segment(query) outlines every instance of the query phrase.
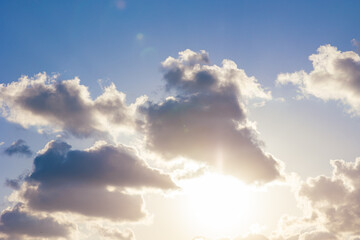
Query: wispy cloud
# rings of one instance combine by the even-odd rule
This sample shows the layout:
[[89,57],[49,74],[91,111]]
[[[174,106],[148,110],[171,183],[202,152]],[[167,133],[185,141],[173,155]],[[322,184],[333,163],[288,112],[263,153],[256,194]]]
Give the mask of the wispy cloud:
[[17,154],[26,156],[30,157],[32,155],[32,151],[31,151],[29,146],[28,146],[24,140],[20,139],[13,143],[12,144],[12,145],[4,150],[4,153],[10,156]]

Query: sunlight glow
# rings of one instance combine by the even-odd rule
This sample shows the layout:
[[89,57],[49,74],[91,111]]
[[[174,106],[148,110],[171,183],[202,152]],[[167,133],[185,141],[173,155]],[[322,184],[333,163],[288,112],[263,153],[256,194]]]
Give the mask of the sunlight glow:
[[186,181],[182,186],[185,192],[188,202],[187,206],[189,211],[189,219],[195,226],[194,227],[213,235],[220,235],[225,233],[229,234],[238,233],[240,226],[247,222],[247,218],[250,216],[253,209],[251,203],[251,188],[245,185],[234,178],[216,174],[209,173],[204,176]]

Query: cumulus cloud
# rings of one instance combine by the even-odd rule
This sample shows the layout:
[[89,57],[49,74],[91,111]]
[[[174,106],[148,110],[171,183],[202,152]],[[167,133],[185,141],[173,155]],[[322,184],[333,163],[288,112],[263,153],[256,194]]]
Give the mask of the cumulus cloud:
[[333,237],[324,233],[318,233],[315,238],[307,235],[300,239],[334,239],[348,237],[354,237],[360,234],[360,211],[360,157],[354,162],[346,162],[343,160],[334,160],[330,162],[333,167],[332,176],[319,176],[314,178],[310,178],[304,183],[300,187],[298,194],[303,203],[310,207],[312,218],[308,220],[313,223],[324,227],[329,233],[333,233]]
[[25,211],[21,207],[21,205],[18,205],[13,208],[4,210],[0,216],[0,233],[7,235],[6,239],[23,239],[23,237],[31,237],[45,239],[51,239],[56,238],[67,239],[67,238],[73,230],[74,226],[70,224],[59,223],[56,219],[49,217],[42,217],[34,215]]
[[92,148],[84,150],[70,150],[71,146],[65,142],[57,141],[51,141],[34,160],[34,169],[27,181],[34,181],[42,183],[44,185],[66,185],[70,183],[78,183],[90,185],[111,186],[142,188],[153,188],[170,189],[176,187],[169,176],[149,167],[143,160],[138,157],[136,151],[132,148],[121,145],[114,146],[109,144],[97,145]]
[[271,99],[271,93],[264,90],[254,77],[247,76],[244,70],[238,69],[235,63],[229,60],[224,60],[221,66],[209,65],[209,56],[204,50],[197,53],[190,50],[186,50],[180,53],[177,59],[169,57],[162,64],[167,91],[173,91],[178,95],[168,98],[160,103],[149,102],[141,108],[145,118],[142,127],[146,135],[147,147],[168,159],[172,159],[178,156],[184,157],[219,168],[225,173],[234,175],[248,182],[264,183],[280,178],[280,163],[273,157],[262,150],[262,142],[258,140],[256,131],[248,124],[245,105],[250,99],[257,99],[266,100]]
[[132,115],[136,108],[136,103],[132,105],[126,105],[125,100],[125,94],[118,91],[113,83],[104,89],[104,93],[94,100],[91,99],[90,94],[86,86],[80,84],[80,78],[75,78],[71,80],[56,81],[56,76],[49,76],[45,73],[41,73],[32,78],[25,76],[21,77],[18,81],[7,84],[0,84],[0,97],[1,113],[8,121],[17,123],[26,128],[33,126],[42,129],[47,127],[54,131],[59,131],[64,130],[78,137],[87,137],[96,134],[102,134],[112,132],[117,128],[126,127],[130,128],[134,124]]
[[20,139],[12,143],[12,145],[4,150],[4,153],[10,156],[17,154],[26,156],[30,157],[32,155],[32,151],[31,151],[29,146],[28,146],[24,140]]
[[311,95],[326,101],[331,100],[339,101],[348,107],[348,111],[353,114],[360,115],[360,56],[356,53],[352,51],[342,52],[335,47],[330,45],[319,46],[316,54],[310,55],[309,60],[312,61],[313,69],[310,73],[304,71],[300,71],[292,73],[283,73],[278,75],[276,82],[279,84],[284,84],[291,83],[297,86],[302,94],[306,96]]
[[134,189],[140,191],[144,189],[156,189],[169,190],[178,188],[169,176],[150,167],[141,159],[137,155],[133,149],[120,145],[114,146],[106,144],[98,145],[86,150],[70,150],[71,146],[64,142],[56,141],[50,141],[34,160],[34,171],[27,177],[18,194],[21,198],[31,209],[49,212],[68,212],[77,213],[85,216],[105,218],[120,221],[137,221],[146,216],[143,199],[140,194],[129,194],[127,189]]

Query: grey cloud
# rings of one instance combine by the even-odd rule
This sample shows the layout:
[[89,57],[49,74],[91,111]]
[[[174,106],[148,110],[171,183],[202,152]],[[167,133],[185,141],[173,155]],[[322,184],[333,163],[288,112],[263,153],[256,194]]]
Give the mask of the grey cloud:
[[33,88],[28,88],[22,92],[22,94],[15,99],[15,103],[19,105],[23,109],[29,111],[35,115],[40,116],[63,127],[66,130],[79,136],[86,136],[90,134],[90,131],[93,131],[95,127],[95,120],[91,113],[91,106],[89,102],[82,98],[81,92],[83,89],[75,84],[70,84],[70,82],[63,81],[55,83],[49,88],[43,85],[34,86]]
[[86,86],[80,84],[80,80],[76,78],[72,80],[57,81],[43,73],[36,76],[30,79],[26,76],[21,77],[18,82],[13,82],[7,85],[0,84],[0,104],[2,107],[2,115],[8,120],[12,122],[18,123],[24,127],[34,126],[40,128],[45,127],[49,127],[53,130],[57,131],[61,130],[66,131],[78,137],[88,137],[92,135],[100,135],[108,133],[110,127],[113,132],[116,127],[127,126],[129,129],[134,124],[131,115],[133,111],[131,106],[126,105],[125,100],[125,94],[117,91],[115,85],[111,84],[109,87],[105,88],[104,93],[94,100],[91,99],[90,94]]
[[15,190],[19,190],[20,189],[23,182],[24,182],[24,177],[25,179],[28,175],[29,174],[28,171],[26,171],[15,179],[6,179],[5,182],[5,186],[9,187]]
[[356,158],[355,162],[347,162],[343,160],[339,160],[331,161],[331,165],[332,165],[334,169],[333,174],[339,178],[350,182],[350,185],[354,187],[356,189],[360,189],[360,158]]
[[284,84],[291,83],[297,86],[304,96],[312,95],[325,101],[330,100],[340,101],[347,106],[350,113],[358,115],[360,114],[360,56],[356,53],[351,51],[345,52],[338,51],[337,48],[329,45],[325,45],[318,48],[318,53],[314,54],[309,57],[313,64],[313,70],[309,73],[302,71],[291,73],[283,73],[278,75],[277,80],[277,84]]
[[[214,166],[221,165],[224,173],[233,175],[248,182],[265,183],[280,178],[281,164],[269,154],[264,153],[261,147],[262,143],[257,137],[256,133],[252,128],[247,126],[247,119],[245,105],[245,99],[258,98],[269,99],[269,93],[265,93],[254,77],[247,77],[244,71],[237,68],[236,64],[228,60],[224,60],[223,67],[206,65],[207,61],[203,61],[201,56],[195,58],[194,54],[202,55],[205,53],[195,53],[187,49],[176,59],[170,57],[163,62],[164,78],[166,82],[167,89],[176,91],[179,95],[167,99],[161,103],[149,102],[141,109],[145,116],[145,123],[142,127],[145,133],[148,147],[168,159],[181,156]],[[189,54],[192,60],[188,62]]]
[[16,179],[6,179],[5,184],[7,186],[15,190],[19,190],[21,185],[21,184],[20,180]]
[[134,149],[122,145],[114,146],[105,144],[85,151],[77,150],[70,150],[71,146],[64,142],[56,141],[52,141],[47,144],[45,152],[37,156],[34,160],[34,169],[27,181],[34,181],[39,182],[45,187],[59,185],[65,185],[72,183],[91,185],[127,187],[140,188],[149,188],[172,189],[176,188],[176,186],[169,176],[160,172],[160,171],[149,167],[143,160],[138,157]]
[[28,157],[32,155],[32,151],[31,151],[29,146],[28,146],[24,140],[20,139],[13,143],[12,144],[12,145],[4,150],[4,153],[10,156],[17,154],[21,155],[28,156]]
[[119,191],[109,191],[103,187],[89,187],[85,185],[74,185],[49,187],[40,186],[36,187],[28,187],[22,195],[31,209],[50,212],[62,212],[77,213],[85,216],[103,218],[119,221],[139,221],[147,215],[144,209],[144,203],[142,197],[137,195],[131,195],[125,194]]
[[299,191],[299,196],[306,201],[309,202],[313,213],[319,216],[316,220],[322,224],[331,232],[337,233],[341,236],[345,234],[354,235],[360,235],[360,200],[360,184],[359,186],[360,159],[359,158],[354,162],[347,162],[340,160],[332,161],[331,163],[334,168],[332,177],[327,177],[323,176],[309,179],[307,182],[302,185]]
[[107,218],[119,221],[136,221],[141,219],[146,216],[142,196],[129,194],[125,190],[131,188],[137,190],[141,190],[147,188],[169,190],[178,188],[168,175],[162,173],[158,170],[150,168],[146,163],[137,156],[133,149],[123,146],[99,145],[84,151],[76,150],[70,150],[71,146],[64,142],[56,141],[51,141],[47,145],[34,160],[34,170],[26,179],[26,181],[21,190],[21,195],[31,209],[50,212],[72,212],[81,214],[86,216]]
[[185,76],[184,77],[185,71],[179,68],[174,68],[176,69],[169,69],[169,71],[164,74],[164,78],[166,81],[166,90],[170,90],[175,87],[178,88],[182,89],[184,91],[195,92],[210,89],[213,87],[215,87],[217,79],[207,71],[201,71],[196,73],[193,81],[189,81],[183,80]]
[[9,236],[5,239],[19,239],[25,236],[50,239],[48,238],[60,238],[66,239],[69,235],[73,229],[73,226],[69,224],[62,224],[57,221],[53,218],[49,217],[39,217],[23,211],[18,205],[12,209],[6,210],[1,213],[0,220],[0,232]]
[[310,196],[312,197],[308,200],[311,200],[312,204],[320,204],[323,202],[328,202],[332,204],[337,204],[342,202],[344,196],[348,191],[347,187],[345,186],[343,181],[339,179],[331,179],[325,176],[318,176],[320,177],[313,178],[308,180],[307,184],[304,184],[300,190],[299,195]]

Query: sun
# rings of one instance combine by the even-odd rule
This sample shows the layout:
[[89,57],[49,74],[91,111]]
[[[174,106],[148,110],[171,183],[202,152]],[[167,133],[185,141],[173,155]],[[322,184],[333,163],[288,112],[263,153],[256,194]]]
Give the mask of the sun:
[[253,210],[251,198],[251,188],[232,177],[211,173],[207,173],[201,177],[186,181],[182,186],[186,196],[189,220],[193,226],[201,231],[206,231],[207,234],[218,235],[237,233],[239,232],[239,226],[243,227],[247,220]]

